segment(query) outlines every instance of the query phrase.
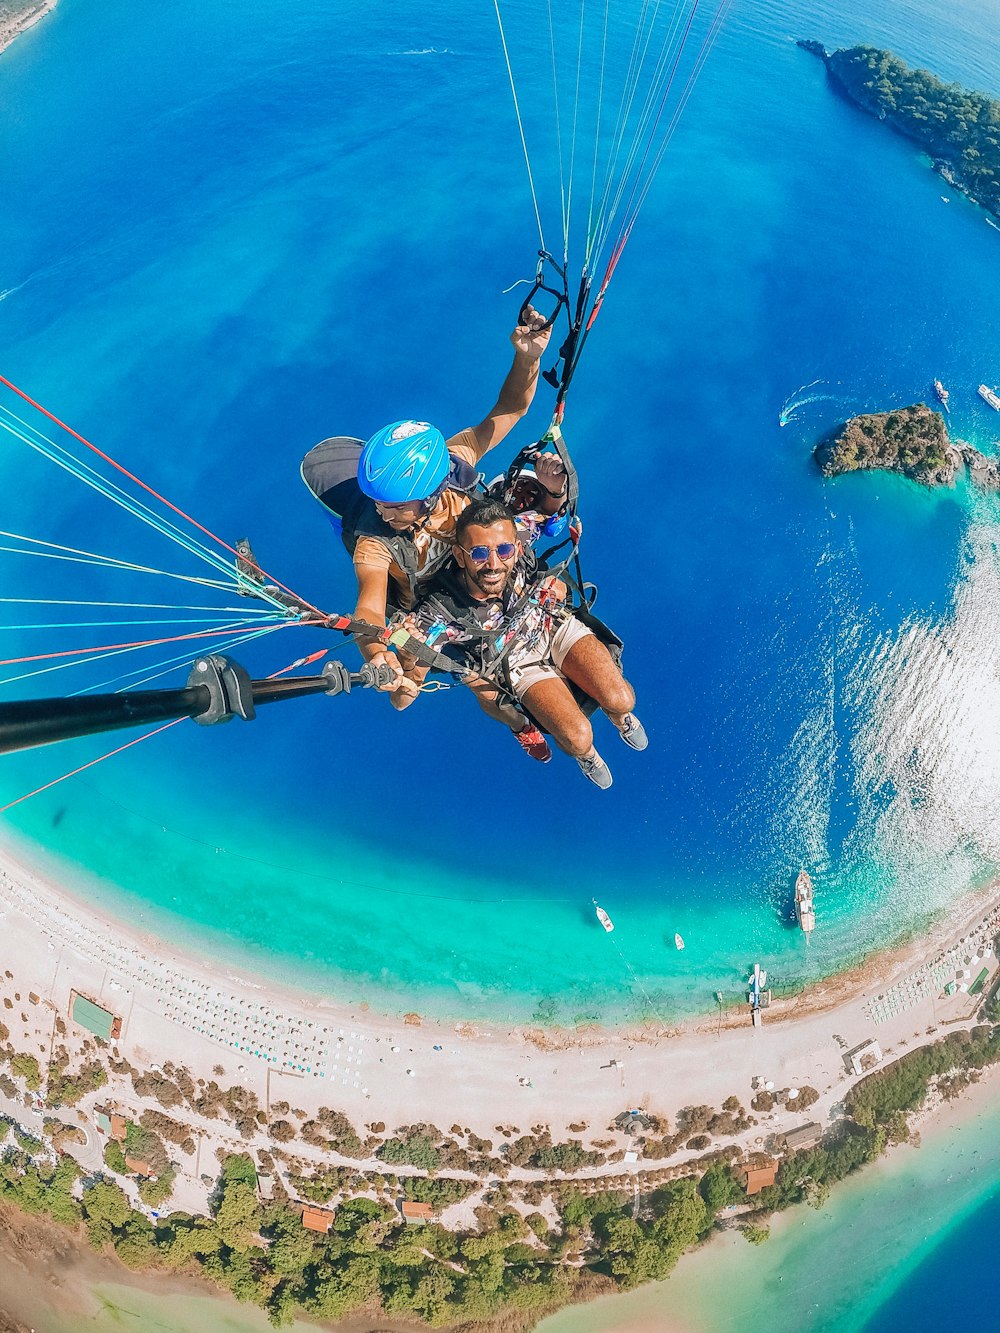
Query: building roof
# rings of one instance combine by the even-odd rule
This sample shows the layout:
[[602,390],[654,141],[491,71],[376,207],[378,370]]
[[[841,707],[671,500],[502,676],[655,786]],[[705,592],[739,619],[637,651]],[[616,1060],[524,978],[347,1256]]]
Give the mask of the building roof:
[[82,995],[74,993],[71,1008],[71,1016],[73,1021],[103,1040],[110,1041],[115,1018],[111,1012],[102,1008]]
[[793,1149],[808,1147],[818,1142],[822,1135],[822,1127],[813,1121],[789,1131],[784,1135],[786,1148]]
[[774,1185],[778,1168],[778,1161],[772,1161],[766,1165],[755,1167],[747,1165],[741,1168],[746,1179],[746,1192],[748,1196],[752,1196],[760,1192],[763,1188]]
[[108,1135],[111,1133],[111,1120],[109,1115],[105,1112],[97,1111],[95,1114],[95,1123],[99,1132]]
[[131,1173],[147,1177],[152,1175],[152,1171],[150,1165],[142,1160],[125,1155],[125,1162],[126,1166]]
[[417,1221],[428,1220],[433,1217],[433,1211],[430,1204],[406,1200],[402,1202],[401,1208],[402,1216],[407,1220]]
[[113,1112],[110,1116],[110,1133],[112,1138],[119,1142],[124,1142],[127,1132],[127,1123],[126,1119],[123,1115]]
[[302,1223],[305,1228],[325,1234],[329,1232],[334,1218],[334,1212],[307,1206],[303,1209],[302,1218]]

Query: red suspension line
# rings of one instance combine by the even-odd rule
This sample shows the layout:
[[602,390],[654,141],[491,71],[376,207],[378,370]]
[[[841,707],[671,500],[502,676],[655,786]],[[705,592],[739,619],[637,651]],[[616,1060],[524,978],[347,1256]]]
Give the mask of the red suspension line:
[[188,719],[183,717],[174,720],[126,743],[56,778],[0,807],[0,814],[5,813],[25,801],[51,788],[65,780],[81,773],[101,762],[122,752]]
[[[109,652],[120,650],[135,649],[208,637],[218,638],[220,633],[231,634],[257,634],[261,631],[259,625],[240,629],[235,628],[226,630],[214,629],[173,636],[126,643],[103,645],[0,660],[0,667],[87,654]],[[301,622],[287,621],[276,625],[274,629],[282,629]]]

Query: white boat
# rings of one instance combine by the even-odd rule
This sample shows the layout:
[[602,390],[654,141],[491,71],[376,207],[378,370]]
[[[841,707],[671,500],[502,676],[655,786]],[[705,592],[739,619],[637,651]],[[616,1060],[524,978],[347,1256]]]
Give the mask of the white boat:
[[754,1008],[760,1007],[763,990],[766,984],[767,976],[766,970],[762,969],[759,963],[755,963],[752,975],[748,981],[748,985],[751,1003]]
[[795,910],[798,923],[802,931],[808,936],[815,929],[815,915],[813,897],[813,885],[810,877],[806,871],[802,870],[798,875],[795,886]]
[[989,406],[995,410],[1000,411],[1000,396],[985,384],[980,384],[977,391],[979,395]]
[[596,916],[606,932],[611,933],[614,929],[614,925],[609,915],[602,907],[597,904],[596,900],[592,900],[595,910]]
[[674,940],[676,950],[683,950],[685,947],[685,943],[682,937],[679,933],[675,933]]

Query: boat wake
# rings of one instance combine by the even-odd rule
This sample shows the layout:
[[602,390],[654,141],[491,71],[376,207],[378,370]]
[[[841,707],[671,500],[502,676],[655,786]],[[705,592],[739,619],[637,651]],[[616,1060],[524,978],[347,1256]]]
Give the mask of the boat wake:
[[817,379],[809,383],[801,386],[790,395],[783,404],[779,413],[779,426],[783,427],[798,419],[797,414],[804,408],[818,401],[834,401],[835,395],[823,393],[808,394],[808,390],[814,387],[828,382],[821,379]]

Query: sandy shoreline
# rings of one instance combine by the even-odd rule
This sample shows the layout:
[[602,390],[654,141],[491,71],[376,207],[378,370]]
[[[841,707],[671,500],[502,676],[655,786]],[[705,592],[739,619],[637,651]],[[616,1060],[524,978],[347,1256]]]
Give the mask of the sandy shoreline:
[[[55,1014],[66,1016],[74,989],[122,1016],[121,1053],[141,1068],[171,1060],[206,1078],[221,1064],[227,1080],[253,1088],[264,1106],[281,1099],[310,1111],[331,1104],[361,1125],[376,1118],[390,1125],[426,1121],[446,1129],[457,1117],[480,1133],[490,1133],[500,1120],[522,1128],[544,1121],[555,1135],[584,1120],[597,1138],[620,1110],[639,1106],[671,1119],[684,1106],[703,1103],[717,1107],[732,1094],[748,1105],[755,1077],[783,1086],[813,1086],[821,1097],[807,1117],[823,1122],[853,1080],[844,1053],[875,1037],[886,1056],[966,1020],[976,1004],[964,993],[945,999],[936,987],[913,984],[942,955],[955,976],[984,951],[984,919],[1000,925],[1000,886],[995,885],[958,903],[929,935],[819,984],[797,998],[774,1002],[761,1029],[752,1029],[747,1016],[708,1017],[670,1028],[560,1030],[394,1016],[299,993],[181,951],[85,905],[5,852],[0,852],[0,911],[13,978],[0,981],[5,989],[38,993],[45,1011],[26,1012],[25,1036],[45,1052]],[[779,1108],[755,1132],[780,1132],[803,1119]]]
[[[672,1119],[682,1107],[702,1103],[717,1107],[732,1094],[748,1105],[754,1078],[772,1079],[776,1087],[812,1085],[821,1097],[804,1115],[777,1108],[736,1141],[743,1150],[758,1148],[771,1136],[810,1119],[826,1125],[854,1079],[845,1061],[845,1051],[875,1037],[887,1057],[970,1022],[978,1002],[963,992],[945,1000],[936,989],[914,988],[913,979],[943,957],[956,975],[975,957],[996,968],[983,943],[1000,927],[1000,884],[963,899],[931,932],[773,1007],[758,1030],[747,1020],[702,1019],[671,1029],[559,1031],[403,1019],[304,995],[187,953],[89,907],[6,852],[0,852],[0,925],[7,948],[0,991],[14,1049],[34,1051],[43,1064],[74,989],[114,1010],[124,1020],[119,1053],[143,1069],[174,1060],[206,1080],[225,1070],[219,1081],[252,1087],[264,1106],[282,1099],[312,1115],[322,1104],[345,1112],[358,1127],[378,1119],[392,1127],[424,1120],[446,1129],[456,1119],[489,1137],[499,1121],[526,1132],[533,1124],[546,1123],[558,1139],[576,1122],[589,1125],[583,1141],[608,1137],[607,1125],[623,1108],[640,1106]],[[179,1173],[171,1207],[202,1212],[206,1196],[200,1174],[218,1151],[247,1149],[229,1125],[217,1125],[199,1148],[199,1159]],[[921,1131],[975,1113],[976,1102],[996,1089],[994,1078],[959,1104],[930,1104],[917,1126]],[[254,1027],[260,1052],[263,1014],[278,1029],[268,1049],[288,1051],[296,1070],[234,1047],[235,1035]],[[97,1099],[137,1115],[142,1105],[125,1082],[102,1089]],[[580,1175],[662,1169],[663,1161],[640,1161],[590,1169]],[[32,1123],[32,1113],[0,1099],[0,1110]],[[95,1272],[84,1283],[116,1281],[113,1264],[106,1275]],[[908,1006],[891,1013],[893,995],[909,997]],[[63,1291],[73,1309],[81,1294]],[[776,1234],[791,1223],[776,1218]],[[649,1328],[683,1327],[655,1321]],[[143,1278],[135,1289],[153,1293]],[[164,1286],[159,1298],[174,1299]]]
[[35,4],[30,4],[19,14],[9,17],[0,17],[0,52],[7,48],[21,35],[33,27],[55,8],[58,0],[37,0]]

